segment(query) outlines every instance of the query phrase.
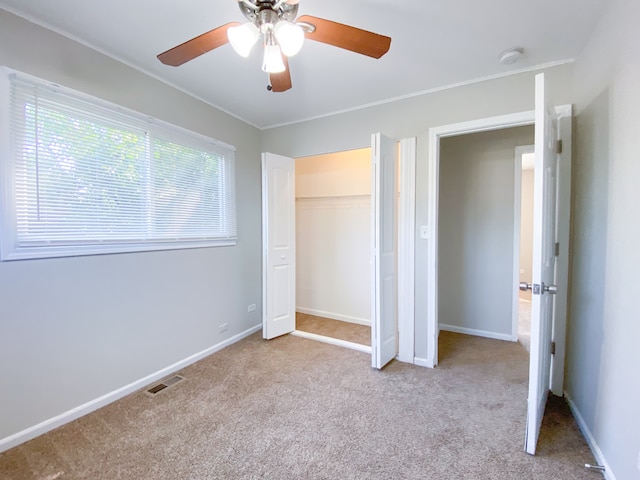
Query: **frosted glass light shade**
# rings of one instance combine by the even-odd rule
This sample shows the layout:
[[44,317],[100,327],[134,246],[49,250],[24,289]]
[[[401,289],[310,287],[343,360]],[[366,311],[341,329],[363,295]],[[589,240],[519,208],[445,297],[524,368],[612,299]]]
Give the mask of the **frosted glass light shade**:
[[252,23],[245,23],[245,24],[228,28],[227,33],[229,41],[236,52],[243,57],[248,57],[249,54],[253,46],[258,40],[260,33],[257,27]]
[[304,32],[301,27],[293,23],[285,21],[279,21],[274,28],[274,33],[282,51],[282,53],[288,57],[295,55],[301,50],[304,40]]
[[264,57],[263,61],[262,70],[268,73],[279,73],[284,71],[285,67],[284,63],[282,59],[282,53],[279,46],[275,44],[268,44],[264,46]]

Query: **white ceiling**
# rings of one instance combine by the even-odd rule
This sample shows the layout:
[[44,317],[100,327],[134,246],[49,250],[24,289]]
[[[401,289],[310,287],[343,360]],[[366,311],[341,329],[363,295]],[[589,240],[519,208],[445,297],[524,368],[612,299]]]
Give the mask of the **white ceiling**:
[[[255,49],[248,59],[240,58],[228,44],[179,67],[164,66],[155,55],[226,22],[245,20],[234,0],[55,0],[0,0],[0,7],[66,35],[139,69],[260,128],[286,124],[457,84],[559,62],[569,61],[578,56],[606,1],[597,0],[301,0],[299,12],[351,25],[392,37],[391,50],[379,60],[308,40],[299,54],[290,60],[293,88],[285,93],[274,93],[266,91],[267,77],[261,70],[260,49]],[[498,61],[499,54],[510,47],[525,48],[523,61],[511,66],[503,66]]]

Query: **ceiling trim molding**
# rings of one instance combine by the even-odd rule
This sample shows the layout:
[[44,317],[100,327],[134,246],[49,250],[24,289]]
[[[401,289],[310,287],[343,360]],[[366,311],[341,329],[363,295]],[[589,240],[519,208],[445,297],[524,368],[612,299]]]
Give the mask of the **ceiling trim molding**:
[[295,121],[278,124],[271,126],[262,127],[261,130],[266,130],[293,125],[310,121],[329,117],[395,102],[420,96],[439,92],[460,87],[471,85],[487,81],[511,76],[534,71],[542,70],[558,66],[574,63],[576,58],[569,58],[524,68],[512,71],[495,74],[433,88],[387,99],[325,114],[323,114]]
[[124,59],[90,43],[70,33],[65,30],[51,25],[30,15],[27,15],[10,7],[2,6],[1,8],[12,14],[38,26],[69,39],[116,61],[134,70],[150,77],[170,87],[226,114],[234,118],[259,130],[263,130],[268,127],[261,127],[221,107],[206,100],[201,97],[162,78],[156,74],[138,66],[133,64],[128,60]]
[[260,126],[181,87],[176,85],[152,72],[133,64],[128,60],[113,54],[62,29],[51,25],[31,15],[25,14],[7,6],[1,6],[4,10],[29,22],[53,32],[97,52],[170,87],[261,131],[294,125],[387,104],[456,88],[520,74],[568,64],[575,62],[575,58],[569,58],[537,65],[507,72],[495,74],[424,90],[339,110],[278,124]]

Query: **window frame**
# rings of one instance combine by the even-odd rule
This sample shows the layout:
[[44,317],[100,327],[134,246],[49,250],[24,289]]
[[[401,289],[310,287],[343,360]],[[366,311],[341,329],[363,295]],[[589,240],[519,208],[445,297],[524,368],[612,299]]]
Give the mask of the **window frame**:
[[[0,261],[125,253],[171,250],[225,246],[233,246],[237,244],[237,213],[235,179],[235,147],[206,136],[84,93],[2,66],[0,66]],[[173,239],[137,240],[128,242],[108,240],[96,240],[95,243],[60,244],[40,242],[32,246],[18,245],[16,190],[17,167],[11,151],[11,76],[43,87],[53,91],[113,112],[118,116],[130,119],[132,129],[139,129],[141,124],[148,126],[147,137],[159,131],[164,135],[155,138],[165,140],[190,138],[194,143],[182,145],[189,148],[203,151],[202,146],[211,146],[209,153],[216,153],[224,157],[224,170],[230,169],[220,181],[231,185],[231,192],[227,192],[226,203],[230,203],[232,231],[215,238],[187,239]],[[222,203],[215,208],[225,208]]]

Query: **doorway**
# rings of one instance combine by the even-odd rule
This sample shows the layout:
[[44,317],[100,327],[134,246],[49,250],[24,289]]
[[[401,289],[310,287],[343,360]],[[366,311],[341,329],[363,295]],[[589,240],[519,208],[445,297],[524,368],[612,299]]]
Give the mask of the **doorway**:
[[371,277],[370,256],[371,214],[371,147],[353,150],[299,158],[295,159],[296,273],[296,330],[299,334],[330,343],[336,343],[363,351],[371,352]]
[[[428,224],[424,230],[431,235],[427,250],[429,266],[427,292],[428,329],[426,366],[434,366],[438,364],[439,303],[438,291],[439,211],[438,206],[440,183],[440,160],[441,140],[447,137],[496,130],[507,127],[535,124],[535,170],[533,283],[525,286],[533,291],[529,391],[525,451],[534,455],[549,390],[557,394],[562,391],[566,313],[568,258],[568,225],[571,169],[571,105],[553,108],[549,103],[545,76],[541,73],[535,77],[535,110],[531,111],[432,128],[429,131],[429,183]],[[484,283],[478,287],[491,288],[491,283]]]
[[[371,291],[371,347],[358,344],[343,344],[341,339],[329,342],[350,347],[356,346],[371,353],[372,367],[380,369],[396,357],[402,362],[413,359],[413,338],[414,312],[410,301],[398,302],[398,298],[409,298],[404,293],[413,292],[414,253],[412,239],[415,227],[412,204],[415,190],[416,138],[411,138],[395,141],[377,132],[371,136],[371,241],[370,245]],[[262,156],[262,187],[263,291],[263,338],[272,339],[289,333],[301,336],[315,335],[296,331],[296,307],[295,162],[293,158],[266,152]],[[401,165],[399,179],[397,168]]]
[[[516,146],[515,153],[515,209],[516,227],[514,233],[514,284],[526,283],[531,284],[533,276],[533,231],[534,199],[534,166],[535,160],[534,145]],[[514,336],[528,353],[530,350],[531,328],[531,304],[532,296],[530,290],[523,291],[518,288],[514,296],[513,327]]]
[[[447,137],[440,141],[440,185],[438,203],[439,228],[438,233],[438,284],[439,330],[509,341],[517,341],[513,333],[514,311],[512,307],[517,293],[514,289],[513,278],[514,264],[519,263],[515,254],[520,251],[513,240],[519,231],[519,222],[514,209],[521,204],[515,193],[519,190],[519,172],[514,163],[514,151],[517,146],[533,143],[534,129],[531,125]],[[447,343],[458,337],[447,336]],[[443,349],[441,359],[450,349]]]
[[[440,141],[449,137],[535,124],[536,111],[526,111],[516,113],[430,128],[429,131],[427,224],[420,227],[421,238],[427,239],[426,286],[425,304],[426,310],[426,337],[424,345],[426,349],[426,358],[416,358],[416,363],[433,369],[438,363],[439,308],[438,303],[438,252],[439,248],[437,231],[439,222],[438,209],[440,157]],[[558,283],[568,286],[570,195],[571,188],[572,114],[571,104],[555,107],[562,140],[559,145],[557,196],[557,215],[559,220],[556,225],[557,243],[556,279]],[[551,390],[556,395],[562,395],[563,391],[567,302],[566,288],[560,294],[555,296],[555,315],[558,321],[553,324],[553,337],[556,341],[551,371]],[[518,271],[514,275],[514,289],[517,288]],[[415,341],[420,341],[416,336]]]

